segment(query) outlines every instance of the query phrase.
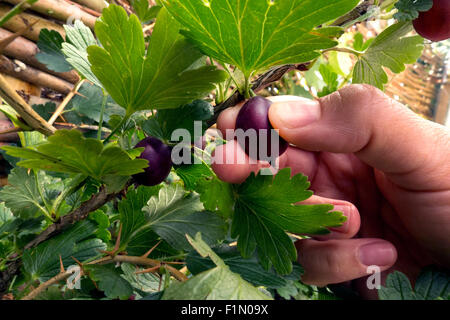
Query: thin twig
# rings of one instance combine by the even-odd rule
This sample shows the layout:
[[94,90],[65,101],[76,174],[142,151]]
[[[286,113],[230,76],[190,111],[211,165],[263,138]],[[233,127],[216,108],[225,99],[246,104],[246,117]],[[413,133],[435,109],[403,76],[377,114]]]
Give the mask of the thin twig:
[[0,75],[0,96],[19,114],[27,125],[36,130],[47,136],[53,135],[56,130],[53,126],[50,125],[26,103],[22,97],[10,86],[4,77]]
[[49,287],[60,282],[65,280],[70,277],[73,273],[74,272],[69,272],[65,271],[60,273],[54,277],[45,282],[41,284],[36,288],[32,290],[29,294],[22,298],[21,300],[32,300]]
[[51,225],[25,246],[25,250],[36,246],[48,239],[58,234],[69,226],[79,221],[83,220],[92,212],[102,207],[106,203],[116,197],[120,193],[107,194],[105,187],[102,187],[98,193],[94,195],[87,201],[83,203],[80,207],[76,209],[71,213],[63,216],[58,219],[55,223]]
[[75,6],[79,8],[87,13],[88,13],[96,17],[100,17],[101,15],[102,14],[92,9],[86,7],[82,5],[75,2],[68,0],[64,0],[70,4]]
[[[170,273],[173,277],[180,281],[184,282],[188,280],[187,276],[179,270],[168,265],[163,262],[156,260],[142,257],[138,257],[121,255],[118,255],[114,257],[109,256],[98,260],[87,263],[86,265],[91,265],[112,263],[116,262],[121,263],[128,263],[141,266],[150,266],[152,270],[150,271],[157,271],[161,267],[165,267]],[[41,284],[36,288],[34,289],[24,297],[20,300],[32,300],[37,297],[40,293],[44,292],[47,288],[53,285],[65,280],[71,276],[74,273],[72,272],[65,271],[62,265],[62,260],[61,263],[61,272],[57,275],[45,282]],[[83,264],[76,260],[80,267],[80,275],[86,274],[83,270]],[[141,272],[137,272],[136,274],[143,273]],[[147,269],[146,272],[150,272]]]
[[26,26],[20,30],[1,40],[0,41],[0,54],[2,54],[5,48],[14,41],[30,30],[38,21],[39,20],[37,20],[32,23]]
[[357,19],[367,13],[370,7],[371,7],[375,4],[375,0],[365,0],[351,11],[334,21],[331,25],[334,26],[344,26]]
[[15,133],[25,131],[21,128],[19,127],[14,127],[1,131],[0,130],[0,135],[4,134]]
[[74,97],[81,86],[86,80],[81,80],[67,95],[62,102],[55,111],[52,116],[48,121],[49,125],[53,125],[57,118],[61,115],[65,108],[71,100]]
[[123,262],[144,266],[154,267],[158,265],[163,264],[164,266],[171,274],[173,276],[178,280],[183,282],[188,280],[187,276],[179,271],[179,270],[169,265],[165,265],[160,261],[154,259],[139,257],[130,256],[122,255],[118,255],[113,258],[112,259],[113,262]]
[[[99,130],[99,126],[93,125],[83,125],[85,124],[80,125],[76,125],[69,123],[55,122],[54,124],[55,128],[60,129],[75,129],[79,130],[83,132],[92,131],[97,131]],[[102,127],[102,132],[106,133],[110,133],[112,131],[108,128]]]

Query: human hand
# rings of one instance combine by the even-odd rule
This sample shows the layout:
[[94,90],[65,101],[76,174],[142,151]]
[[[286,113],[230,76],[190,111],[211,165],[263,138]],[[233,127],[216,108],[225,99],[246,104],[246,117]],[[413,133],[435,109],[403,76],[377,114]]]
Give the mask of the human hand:
[[[376,265],[381,268],[383,281],[390,271],[399,270],[414,280],[422,267],[432,263],[450,267],[450,129],[420,118],[407,108],[373,87],[365,85],[352,85],[317,101],[313,101],[295,97],[273,97],[269,115],[270,122],[291,145],[280,158],[280,167],[291,167],[293,174],[302,173],[309,177],[311,189],[315,194],[307,203],[329,203],[335,205],[335,210],[343,212],[349,219],[342,227],[330,229],[329,235],[296,241],[300,262],[305,270],[302,282],[321,286],[354,280],[354,286],[364,298],[375,298],[378,294],[366,287],[367,266]],[[241,183],[253,172],[258,171],[265,164],[229,164],[231,159],[240,159],[243,151],[235,140],[217,148],[213,156],[227,158],[226,164],[213,164],[213,168],[220,179],[232,183]],[[237,115],[241,105],[223,111],[218,120],[218,127],[226,138],[226,130],[233,130]]]

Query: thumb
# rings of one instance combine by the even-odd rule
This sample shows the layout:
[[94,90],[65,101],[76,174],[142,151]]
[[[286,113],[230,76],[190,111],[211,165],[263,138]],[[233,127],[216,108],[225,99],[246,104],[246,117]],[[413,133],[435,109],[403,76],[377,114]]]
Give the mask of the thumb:
[[367,164],[393,177],[402,177],[403,183],[407,172],[410,180],[412,174],[417,176],[429,173],[434,169],[433,174],[437,174],[436,169],[442,166],[450,156],[449,146],[450,138],[449,129],[419,117],[406,107],[391,99],[379,90],[371,86],[365,85],[352,85],[328,96],[315,101],[311,100],[301,100],[286,102],[274,102],[269,111],[270,121],[274,128],[278,129],[281,136],[290,143],[304,150],[340,153],[353,153],[361,160]]

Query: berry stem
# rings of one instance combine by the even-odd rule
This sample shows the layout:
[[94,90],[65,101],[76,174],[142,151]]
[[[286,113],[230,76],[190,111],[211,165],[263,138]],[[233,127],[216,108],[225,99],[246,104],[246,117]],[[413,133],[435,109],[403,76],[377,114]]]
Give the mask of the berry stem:
[[107,100],[108,95],[103,89],[103,96],[102,100],[101,111],[100,115],[98,132],[97,137],[98,140],[101,140],[102,129],[103,123],[104,113]]
[[110,134],[103,142],[105,144],[116,134],[123,125],[130,117],[130,115],[126,114],[128,115],[125,115],[121,122],[118,125]]

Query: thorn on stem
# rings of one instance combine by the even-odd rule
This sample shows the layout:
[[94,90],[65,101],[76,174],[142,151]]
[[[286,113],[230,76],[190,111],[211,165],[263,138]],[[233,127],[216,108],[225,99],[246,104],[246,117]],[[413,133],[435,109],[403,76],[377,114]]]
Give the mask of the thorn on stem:
[[160,241],[159,241],[143,255],[140,257],[144,258],[148,258],[148,257],[156,248],[162,241],[161,239]]
[[109,251],[100,250],[100,252],[108,255],[112,257],[114,257],[118,254],[120,246],[121,235],[122,231],[122,224],[120,224],[118,236],[116,240],[115,246],[114,246],[113,250]]
[[60,265],[60,271],[61,273],[65,273],[65,271],[61,255],[59,255]]
[[135,274],[142,274],[149,273],[153,273],[157,271],[161,268],[161,265],[160,264],[154,267],[150,268],[135,272]]

